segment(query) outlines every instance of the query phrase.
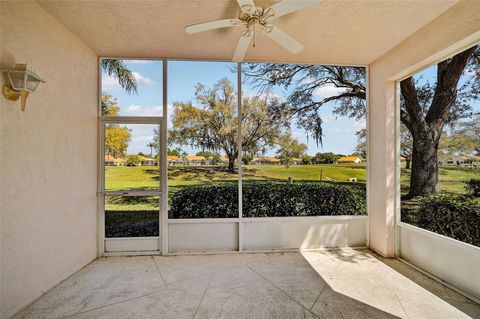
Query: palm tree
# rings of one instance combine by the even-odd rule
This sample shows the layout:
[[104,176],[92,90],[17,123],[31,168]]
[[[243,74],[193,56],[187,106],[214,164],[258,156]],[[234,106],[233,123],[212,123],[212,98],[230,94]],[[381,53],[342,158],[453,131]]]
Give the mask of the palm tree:
[[153,147],[154,149],[157,145],[155,143],[151,142],[152,143],[148,143],[147,146],[148,147],[150,148],[150,157],[153,158]]
[[101,66],[104,72],[105,72],[110,76],[112,76],[117,79],[122,88],[128,93],[137,93],[137,82],[133,73],[131,70],[129,70],[122,60],[114,59],[101,59]]

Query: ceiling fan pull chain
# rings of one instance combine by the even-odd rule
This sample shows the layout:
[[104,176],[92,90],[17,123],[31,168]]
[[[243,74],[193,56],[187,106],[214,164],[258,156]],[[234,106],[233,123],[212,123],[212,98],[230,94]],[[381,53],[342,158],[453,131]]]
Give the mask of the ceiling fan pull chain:
[[253,48],[255,48],[256,34],[256,24],[254,20],[253,27]]

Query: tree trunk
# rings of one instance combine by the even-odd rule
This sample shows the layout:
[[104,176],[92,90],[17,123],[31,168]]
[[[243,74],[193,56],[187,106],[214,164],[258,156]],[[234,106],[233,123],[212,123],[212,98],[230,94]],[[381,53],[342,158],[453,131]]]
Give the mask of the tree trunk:
[[412,135],[413,142],[412,159],[412,166],[410,180],[410,189],[407,197],[421,196],[426,194],[439,192],[438,177],[438,160],[437,153],[441,134],[444,126],[448,119],[448,114],[455,102],[457,97],[457,85],[470,57],[476,49],[475,46],[437,64],[437,82],[435,88],[435,92],[428,110],[425,112],[421,106],[413,78],[411,77],[405,79],[400,83],[401,91],[405,104],[405,111],[401,111],[401,118],[402,122],[408,129]]
[[232,156],[229,156],[228,159],[228,172],[230,173],[234,173],[235,171],[234,172],[235,162],[236,158]]
[[438,157],[437,155],[439,143],[441,133],[437,134],[436,130],[428,129],[421,132],[416,132],[416,136],[413,140],[412,165],[410,179],[410,189],[407,197],[411,198],[424,195],[431,193],[439,193],[438,172]]
[[410,169],[411,167],[411,160],[412,159],[408,158],[406,160],[406,169]]

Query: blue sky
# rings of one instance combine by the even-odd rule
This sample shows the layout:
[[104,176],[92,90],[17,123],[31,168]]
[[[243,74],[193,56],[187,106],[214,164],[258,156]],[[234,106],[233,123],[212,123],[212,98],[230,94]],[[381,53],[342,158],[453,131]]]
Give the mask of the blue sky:
[[[138,94],[126,94],[114,78],[109,78],[105,73],[102,77],[102,90],[118,98],[120,108],[120,115],[140,116],[147,115],[162,115],[162,61],[133,60],[125,60],[126,64],[134,73],[138,83]],[[223,62],[168,61],[168,109],[170,114],[172,103],[179,101],[194,101],[195,85],[199,82],[209,88],[218,80],[226,77],[236,86],[236,73],[232,72],[233,63]],[[357,141],[355,132],[365,127],[365,122],[342,117],[336,117],[332,115],[333,104],[326,104],[323,108],[322,113],[324,121],[324,135],[323,146],[317,145],[312,138],[307,139],[305,131],[296,128],[296,125],[292,125],[292,133],[294,137],[308,146],[308,154],[313,155],[317,152],[331,152],[349,154],[353,152]],[[153,126],[144,125],[140,126],[129,125],[132,130],[132,138],[127,153],[151,152],[146,145],[151,138],[153,130]],[[316,92],[319,98],[335,94],[336,90],[332,87],[328,87]],[[248,84],[243,84],[244,94],[252,94],[256,91]],[[279,96],[286,96],[286,92],[277,88],[273,92]],[[195,153],[199,150],[183,146],[184,150],[191,154]],[[274,155],[274,149],[267,153],[267,155]]]
[[[109,78],[105,73],[102,77],[102,90],[118,98],[120,108],[120,115],[141,116],[162,115],[162,61],[132,60],[125,60],[128,67],[133,71],[138,83],[138,94],[126,94],[114,78]],[[175,61],[168,61],[168,115],[171,116],[172,104],[178,101],[194,101],[195,85],[199,82],[210,88],[217,80],[227,77],[236,87],[236,73],[232,72],[233,63],[221,62]],[[312,138],[308,139],[305,131],[296,127],[295,123],[292,123],[292,135],[301,142],[307,144],[309,156],[319,152],[331,152],[345,154],[350,154],[354,151],[357,140],[355,133],[366,126],[365,120],[357,120],[345,117],[332,116],[332,111],[335,105],[327,102],[321,109],[321,114],[324,122],[323,127],[324,131],[323,146],[317,145]],[[151,152],[147,145],[153,134],[153,125],[130,125],[132,132],[132,138],[127,153]],[[433,83],[436,77],[436,64],[417,74],[415,78],[421,81],[429,80]],[[315,93],[319,99],[338,93],[334,86],[322,88]],[[243,94],[253,95],[255,90],[250,84],[243,84]],[[280,88],[275,88],[273,93],[281,97],[289,94]],[[200,150],[186,146],[181,148],[190,154],[194,154]],[[474,108],[478,113],[480,110],[480,103],[474,102]],[[270,150],[266,155],[275,155],[275,150]]]

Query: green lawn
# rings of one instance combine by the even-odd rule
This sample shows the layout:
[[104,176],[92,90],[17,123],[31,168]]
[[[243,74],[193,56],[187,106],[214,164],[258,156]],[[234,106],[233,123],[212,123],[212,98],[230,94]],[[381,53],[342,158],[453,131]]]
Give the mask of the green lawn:
[[[480,168],[452,167],[442,166],[439,171],[440,191],[447,193],[455,193],[460,194],[465,193],[465,182],[473,178],[480,179]],[[410,180],[410,170],[403,168],[401,170],[401,190],[402,194],[407,194]]]
[[358,182],[366,182],[366,173],[365,164],[320,164],[318,165],[293,165],[289,167],[282,165],[272,165],[260,166],[248,165],[244,167],[244,179],[288,180],[289,176],[296,180],[304,180],[319,181],[321,176],[323,181],[348,182],[348,178],[357,178]]
[[158,167],[153,167],[141,166],[137,167],[119,166],[107,166],[105,169],[105,190],[108,191],[131,190],[137,190],[158,189],[159,187]]
[[[245,182],[258,180],[285,181],[290,177],[295,181],[320,181],[320,175],[323,181],[338,182],[348,182],[349,178],[356,177],[359,183],[364,183],[366,179],[366,173],[365,164],[323,164],[319,165],[293,165],[289,167],[282,165],[269,165],[261,166],[247,165],[243,167],[243,178]],[[169,197],[183,187],[194,185],[205,185],[237,183],[237,174],[228,173],[225,167],[219,166],[170,166],[168,170],[168,177]],[[146,190],[159,188],[158,167],[130,167],[120,166],[118,167],[106,167],[105,185],[107,191],[124,190]],[[440,172],[440,186],[442,191],[452,193],[464,193],[464,182],[472,178],[480,178],[480,168],[472,169],[456,167],[441,167]],[[107,202],[107,209],[119,209],[128,207],[129,210],[157,209],[156,200],[148,199],[136,202],[132,200],[128,202],[115,197],[108,197]],[[402,193],[407,193],[410,171],[402,168],[401,181]]]
[[[248,165],[243,167],[243,177],[246,182],[257,180],[280,180],[287,181],[290,176],[295,181],[307,180],[312,181],[320,181],[320,175],[323,181],[340,182],[348,182],[348,178],[355,177],[360,182],[365,182],[366,178],[365,164],[325,164],[323,165],[294,165],[287,167],[283,165],[262,166]],[[169,199],[176,192],[182,188],[188,186],[238,183],[238,173],[232,174],[227,172],[226,167],[218,166],[170,166],[168,170],[168,177]],[[115,166],[108,166],[105,173],[105,186],[107,191],[132,190],[151,190],[159,188],[158,167],[151,167],[141,166],[137,167]],[[133,210],[158,209],[158,205],[149,198],[133,198],[123,201],[121,197],[107,197],[106,210],[119,210],[124,209]]]
[[[360,182],[365,182],[366,178],[365,164],[325,164],[321,165],[293,165],[289,167],[282,165],[257,166],[249,165],[243,167],[244,172],[243,177],[246,180],[287,180],[290,176],[295,180],[314,180],[319,181],[321,175],[325,181],[347,182],[348,178],[355,177]],[[106,168],[105,178],[106,190],[110,191],[121,190],[135,190],[158,189],[159,184],[157,167],[141,167],[111,166]],[[175,187],[191,185],[219,183],[226,182],[233,182],[237,180],[237,174],[231,174],[227,172],[225,167],[215,166],[172,166],[168,168],[169,180],[169,187]]]

